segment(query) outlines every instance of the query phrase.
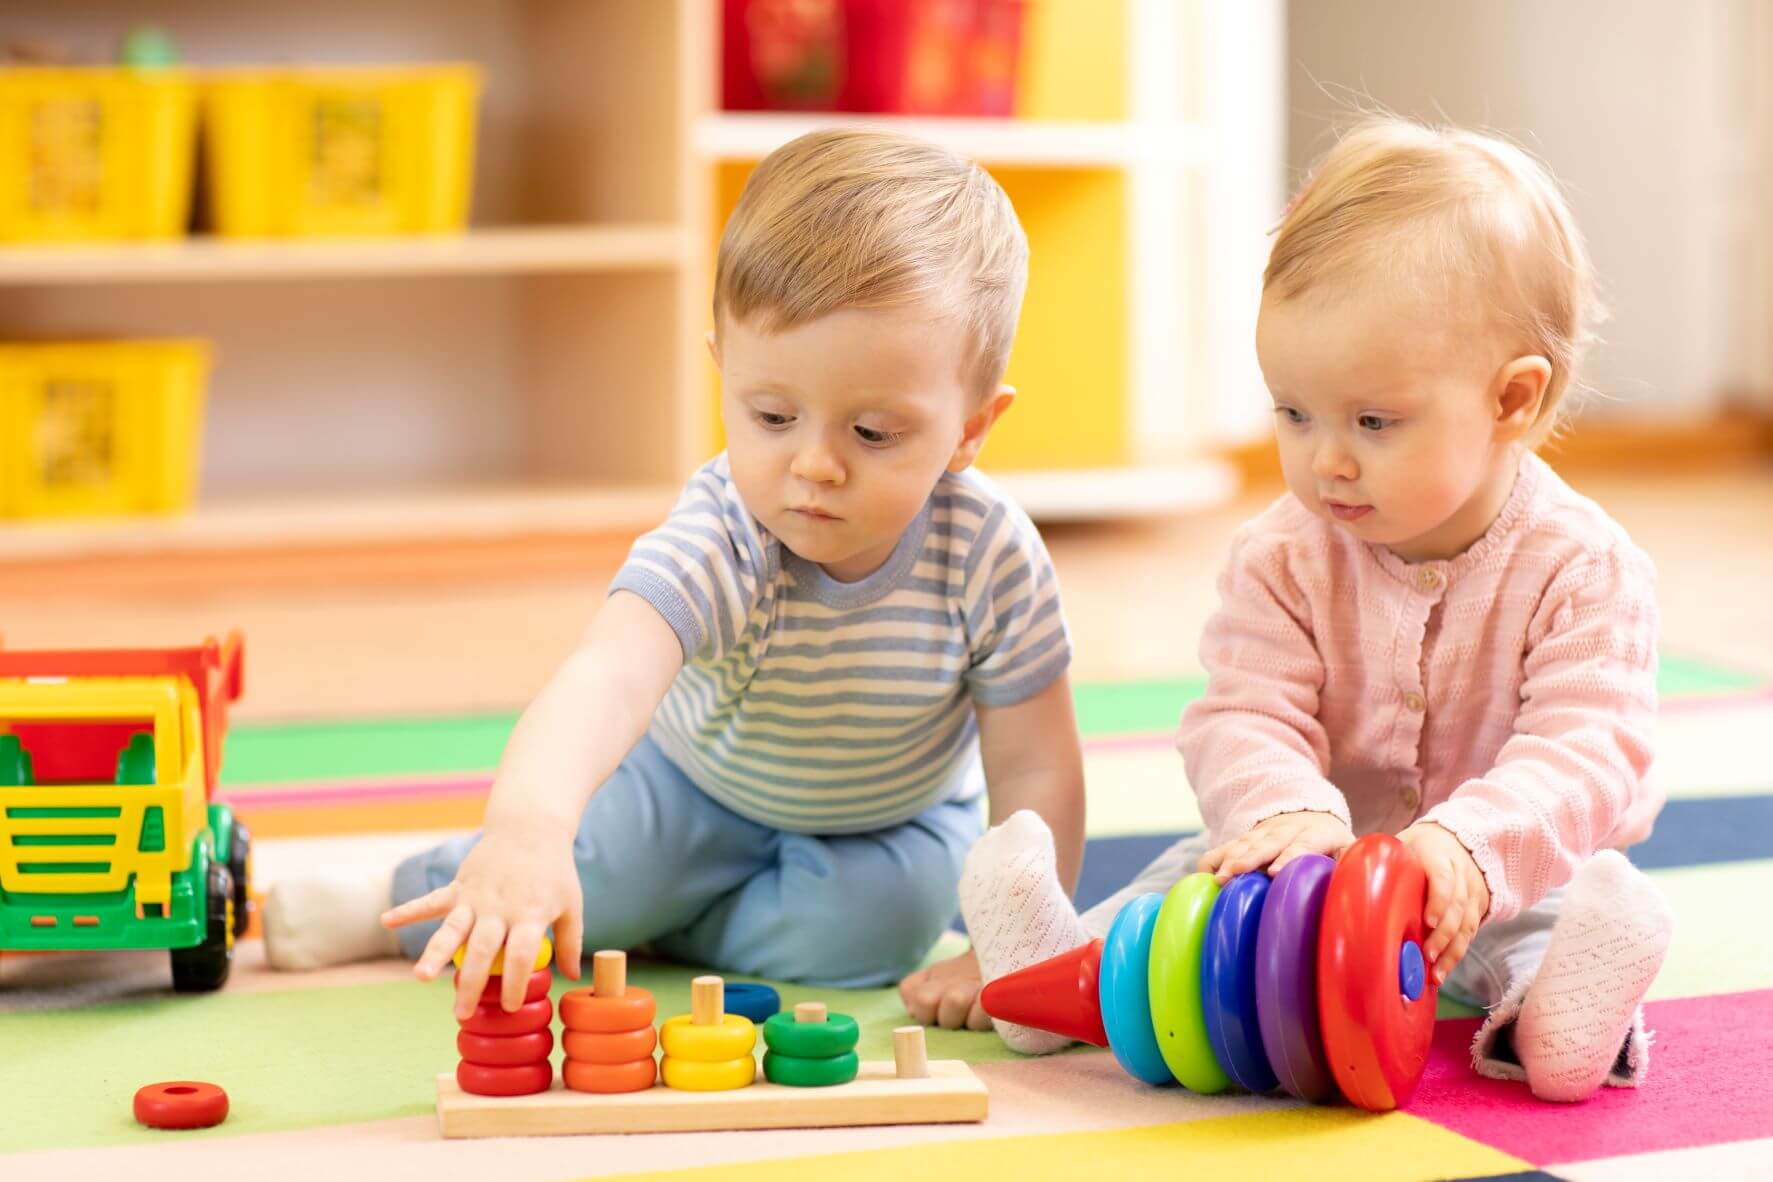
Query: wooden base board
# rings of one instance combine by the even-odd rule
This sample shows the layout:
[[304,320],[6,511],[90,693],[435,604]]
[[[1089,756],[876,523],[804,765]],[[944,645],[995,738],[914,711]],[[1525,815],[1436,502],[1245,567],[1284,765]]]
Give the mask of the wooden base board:
[[643,1092],[614,1095],[595,1095],[566,1090],[558,1079],[550,1092],[507,1098],[470,1095],[460,1091],[453,1074],[439,1074],[437,1110],[441,1135],[446,1138],[668,1132],[979,1122],[987,1117],[987,1089],[964,1061],[931,1060],[928,1078],[898,1079],[891,1061],[864,1061],[854,1082],[829,1088],[796,1088],[760,1081],[746,1088],[719,1092],[680,1091],[658,1086]]

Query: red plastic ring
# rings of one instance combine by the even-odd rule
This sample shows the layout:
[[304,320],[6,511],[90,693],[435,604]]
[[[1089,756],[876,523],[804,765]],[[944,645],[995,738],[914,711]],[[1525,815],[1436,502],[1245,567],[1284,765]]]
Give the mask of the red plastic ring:
[[651,1088],[657,1080],[657,1066],[651,1056],[622,1064],[599,1064],[567,1059],[562,1066],[563,1082],[568,1089],[586,1093],[613,1094],[641,1091]]
[[543,998],[536,1001],[526,1003],[515,1011],[508,1012],[496,1005],[479,1005],[468,1019],[460,1023],[461,1029],[474,1034],[497,1036],[521,1035],[549,1028],[554,1013],[550,999]]
[[635,1030],[623,1032],[597,1033],[569,1030],[565,1032],[563,1042],[567,1058],[585,1063],[606,1064],[622,1064],[651,1056],[657,1044],[658,1035],[655,1027],[646,1026]]
[[1400,991],[1399,952],[1408,941],[1420,945],[1426,937],[1423,913],[1427,890],[1426,875],[1413,853],[1394,836],[1374,833],[1361,838],[1343,854],[1331,876],[1326,893],[1318,948],[1319,1008],[1326,1055],[1338,1086],[1351,1102],[1370,1111],[1388,1111],[1407,1103],[1423,1073],[1434,1030],[1437,991],[1432,982],[1413,1000]]
[[494,1096],[513,1096],[530,1094],[549,1090],[553,1080],[552,1064],[548,1061],[516,1066],[487,1066],[464,1061],[457,1064],[456,1072],[457,1082],[462,1091],[472,1094]]
[[135,1119],[144,1125],[155,1128],[172,1130],[206,1128],[221,1123],[229,1113],[229,1100],[226,1092],[217,1085],[196,1081],[167,1081],[144,1086],[134,1094],[133,1108]]
[[[552,972],[547,969],[542,969],[531,975],[526,984],[523,1002],[527,1003],[535,1001],[548,995],[552,986]],[[499,1005],[501,1001],[502,977],[495,975],[489,977],[479,999],[481,1005]]]
[[554,1047],[554,1032],[547,1028],[526,1034],[502,1037],[476,1034],[464,1030],[459,1033],[456,1040],[457,1051],[462,1060],[485,1066],[515,1066],[547,1061]]

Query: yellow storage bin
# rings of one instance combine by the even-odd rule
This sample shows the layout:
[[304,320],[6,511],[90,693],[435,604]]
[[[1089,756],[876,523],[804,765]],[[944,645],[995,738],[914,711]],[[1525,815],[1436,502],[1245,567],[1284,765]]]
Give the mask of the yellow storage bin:
[[197,86],[189,72],[173,69],[0,67],[0,242],[60,242],[84,240],[165,239],[181,236],[187,227],[193,182]]
[[204,395],[210,363],[209,346],[198,340],[137,341],[0,344],[0,516],[35,518],[84,515],[174,513],[188,508],[195,494]]
[[467,221],[481,71],[469,64],[395,68],[327,67],[217,71],[206,75],[205,114],[208,191],[217,233],[231,237],[263,237],[421,234],[461,230]]

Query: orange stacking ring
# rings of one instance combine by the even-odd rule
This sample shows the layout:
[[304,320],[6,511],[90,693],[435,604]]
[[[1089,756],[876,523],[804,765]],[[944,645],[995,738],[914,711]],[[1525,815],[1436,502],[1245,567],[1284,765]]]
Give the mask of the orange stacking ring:
[[562,1074],[566,1088],[580,1092],[606,1094],[633,1092],[651,1088],[657,1080],[656,1062],[649,1056],[625,1063],[613,1064],[592,1063],[570,1058],[563,1063]]
[[[548,995],[552,986],[552,973],[546,968],[532,974],[527,981],[523,998],[524,1003],[532,1002]],[[479,999],[481,1005],[500,1005],[503,978],[497,975],[489,977]]]
[[612,1065],[630,1062],[651,1056],[657,1044],[657,1030],[650,1025],[626,1032],[601,1033],[567,1030],[564,1035],[564,1048],[568,1059],[587,1063]]
[[590,1033],[623,1033],[652,1025],[656,1012],[656,1002],[649,990],[629,985],[621,995],[606,997],[597,996],[590,987],[576,988],[561,995],[559,1007],[562,1023],[569,1030]]
[[551,1029],[545,1028],[525,1034],[501,1037],[475,1034],[464,1030],[457,1034],[456,1044],[458,1053],[463,1060],[486,1066],[514,1066],[546,1061],[554,1048],[554,1035]]
[[473,1034],[505,1037],[530,1033],[549,1028],[553,1014],[552,1003],[546,997],[524,1004],[515,1011],[507,1012],[497,1005],[478,1005],[469,1019],[460,1022],[461,1029]]

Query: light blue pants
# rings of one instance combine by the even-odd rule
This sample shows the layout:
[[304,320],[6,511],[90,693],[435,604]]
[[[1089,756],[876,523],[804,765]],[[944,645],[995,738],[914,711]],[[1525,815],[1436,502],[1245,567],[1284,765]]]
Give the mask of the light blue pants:
[[[818,836],[784,832],[745,819],[701,792],[648,737],[633,750],[587,805],[573,848],[583,890],[585,949],[628,949],[645,942],[675,959],[743,974],[844,988],[893,984],[916,967],[956,915],[958,881],[966,854],[983,829],[979,801],[944,803],[892,828],[853,835]],[[402,862],[393,879],[393,903],[398,904],[450,883],[477,834],[455,839]],[[416,959],[439,924],[434,922],[401,928],[398,939],[406,956]]]

